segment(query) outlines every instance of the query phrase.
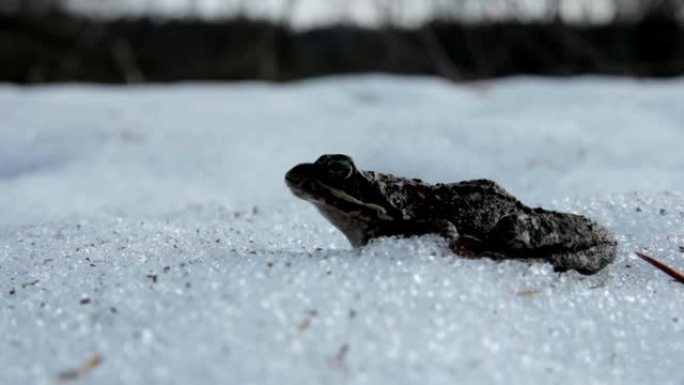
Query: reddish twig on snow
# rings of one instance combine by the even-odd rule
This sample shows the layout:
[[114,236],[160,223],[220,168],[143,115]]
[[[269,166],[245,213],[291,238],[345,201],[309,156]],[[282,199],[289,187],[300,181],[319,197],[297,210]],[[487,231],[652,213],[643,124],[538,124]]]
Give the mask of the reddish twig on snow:
[[657,268],[670,276],[680,283],[684,283],[684,274],[680,273],[669,266],[649,256],[639,252],[635,252],[635,254],[644,260]]

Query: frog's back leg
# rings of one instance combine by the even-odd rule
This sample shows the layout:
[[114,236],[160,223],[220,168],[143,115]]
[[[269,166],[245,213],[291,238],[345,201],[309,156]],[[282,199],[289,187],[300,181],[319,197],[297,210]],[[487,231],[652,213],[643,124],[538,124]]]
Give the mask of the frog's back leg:
[[501,219],[489,235],[488,240],[498,251],[515,258],[540,258],[549,261],[556,270],[562,271],[573,269],[585,274],[592,274],[597,272],[615,259],[617,247],[617,242],[610,232],[602,226],[584,216],[536,209],[529,213],[509,215]]
[[596,273],[612,262],[615,258],[617,253],[617,242],[605,243],[595,246],[571,252],[567,251],[552,253],[545,258],[554,266],[554,270],[559,271],[565,271],[573,269],[583,274],[588,275]]

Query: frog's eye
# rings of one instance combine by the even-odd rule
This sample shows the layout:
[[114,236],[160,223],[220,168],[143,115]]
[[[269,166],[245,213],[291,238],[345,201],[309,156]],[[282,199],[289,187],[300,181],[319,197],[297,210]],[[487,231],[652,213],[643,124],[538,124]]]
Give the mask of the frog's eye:
[[336,160],[332,161],[327,164],[327,170],[330,175],[331,176],[337,179],[346,179],[350,177],[354,171],[354,167],[352,163],[348,161],[340,159],[341,160]]
[[316,161],[328,175],[331,178],[335,180],[343,180],[348,178],[355,172],[354,163],[349,156],[339,154],[333,154],[329,155],[323,155]]
[[328,174],[332,178],[340,180],[349,178],[354,173],[355,169],[353,161],[349,156],[341,154],[327,154],[321,156],[315,163],[321,166]]

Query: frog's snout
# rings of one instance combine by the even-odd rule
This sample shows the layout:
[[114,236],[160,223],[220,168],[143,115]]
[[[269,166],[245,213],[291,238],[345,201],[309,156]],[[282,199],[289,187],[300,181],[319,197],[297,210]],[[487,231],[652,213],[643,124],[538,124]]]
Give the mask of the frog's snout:
[[285,176],[285,180],[286,184],[290,187],[295,187],[301,185],[302,181],[306,179],[311,173],[311,164],[299,164],[294,167],[287,172]]

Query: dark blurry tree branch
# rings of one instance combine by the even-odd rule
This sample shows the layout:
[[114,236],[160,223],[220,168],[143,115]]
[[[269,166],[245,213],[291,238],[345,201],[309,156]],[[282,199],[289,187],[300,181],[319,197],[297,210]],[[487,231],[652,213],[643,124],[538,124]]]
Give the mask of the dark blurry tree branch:
[[467,13],[467,8],[470,0],[435,0],[432,2],[433,14],[433,18],[437,20],[441,20],[445,21],[450,20],[463,20]]
[[285,0],[279,17],[281,26],[291,27],[292,25],[293,17],[297,8],[299,4],[299,0]]
[[551,20],[558,21],[562,19],[562,0],[546,0],[546,17]]
[[201,19],[202,12],[201,11],[201,5],[202,1],[200,0],[188,0],[188,8],[187,15],[191,18]]
[[277,80],[279,76],[280,65],[279,60],[279,46],[283,29],[288,28],[295,11],[298,4],[298,0],[285,0],[275,22],[270,25],[264,39],[261,51],[261,60],[259,65],[261,78],[265,80]]
[[457,81],[462,80],[462,75],[449,56],[444,47],[430,25],[426,24],[418,31],[420,37],[431,60],[434,65],[436,72],[442,77],[451,81]]
[[401,11],[404,6],[403,0],[372,0],[374,7],[377,21],[381,28],[393,27],[399,25],[401,21]]
[[128,42],[118,38],[112,45],[112,54],[118,67],[119,67],[126,83],[142,83],[145,79],[142,71]]

